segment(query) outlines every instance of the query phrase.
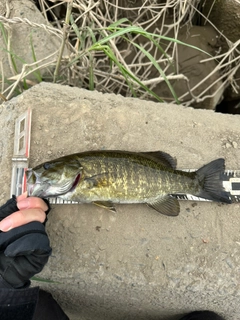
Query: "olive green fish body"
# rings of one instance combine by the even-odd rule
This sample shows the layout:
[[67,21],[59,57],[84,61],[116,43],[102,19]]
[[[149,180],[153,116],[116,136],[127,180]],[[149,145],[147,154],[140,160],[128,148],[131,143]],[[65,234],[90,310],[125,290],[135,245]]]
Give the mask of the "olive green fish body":
[[118,151],[92,151],[71,155],[48,162],[34,168],[27,173],[28,183],[28,192],[30,196],[51,197],[61,197],[62,199],[76,201],[84,203],[94,203],[109,208],[114,209],[112,203],[145,203],[164,214],[171,215],[177,215],[179,212],[179,205],[177,200],[169,195],[176,193],[187,193],[202,196],[210,200],[229,202],[229,198],[227,194],[223,189],[220,176],[224,169],[224,159],[218,159],[192,173],[176,170],[174,159],[166,153],[158,152],[139,153]]
[[142,203],[146,202],[150,199],[155,199],[161,194],[165,194],[181,192],[185,190],[191,190],[191,193],[197,193],[198,185],[194,186],[193,174],[174,170],[170,168],[168,170],[159,163],[149,159],[141,159],[146,161],[137,161],[139,159],[129,158],[122,158],[118,159],[110,157],[98,157],[100,156],[90,157],[87,156],[83,158],[79,157],[79,161],[83,167],[82,177],[83,179],[82,183],[79,183],[75,190],[71,195],[71,200],[90,202],[96,201],[100,199],[104,201],[110,200],[116,203]]

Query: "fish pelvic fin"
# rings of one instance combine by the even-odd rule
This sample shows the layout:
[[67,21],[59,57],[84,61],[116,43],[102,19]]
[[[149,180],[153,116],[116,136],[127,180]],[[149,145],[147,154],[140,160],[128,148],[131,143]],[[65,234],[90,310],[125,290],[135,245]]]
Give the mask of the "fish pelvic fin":
[[108,210],[114,213],[116,212],[116,209],[111,201],[94,201],[93,203],[98,206]]
[[161,197],[154,201],[155,202],[148,203],[146,204],[150,207],[154,209],[160,213],[164,215],[171,216],[176,216],[179,214],[180,210],[180,206],[178,200],[169,195],[167,195],[162,197]]
[[227,203],[231,203],[232,202],[230,198],[228,193],[224,190],[222,177],[225,169],[225,161],[223,158],[219,158],[205,165],[198,170],[196,171],[196,175],[199,181],[199,183],[202,189],[199,195],[197,195],[201,197],[210,200]]

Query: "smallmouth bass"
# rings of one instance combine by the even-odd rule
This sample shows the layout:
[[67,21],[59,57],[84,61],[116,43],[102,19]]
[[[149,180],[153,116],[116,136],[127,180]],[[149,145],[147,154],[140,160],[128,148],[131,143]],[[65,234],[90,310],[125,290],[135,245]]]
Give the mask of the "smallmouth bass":
[[154,152],[132,152],[109,150],[107,151],[91,151],[73,154],[49,161],[27,170],[27,184],[28,196],[49,197],[58,197],[64,200],[69,200],[84,203],[93,203],[111,210],[115,212],[114,203],[129,204],[140,203],[144,203],[161,213],[165,215],[175,216],[179,214],[180,208],[178,200],[170,195],[177,193],[187,193],[207,199],[220,202],[231,203],[229,196],[223,187],[221,177],[225,168],[224,159],[220,158],[213,161],[194,172],[185,172],[180,170],[176,170],[176,161],[168,154],[160,151]]

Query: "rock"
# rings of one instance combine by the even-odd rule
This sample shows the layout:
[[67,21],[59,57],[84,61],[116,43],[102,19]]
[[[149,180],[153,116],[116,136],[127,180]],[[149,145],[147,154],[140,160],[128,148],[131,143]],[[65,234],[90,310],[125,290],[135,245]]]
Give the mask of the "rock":
[[[233,43],[236,43],[240,38],[240,2],[235,0],[219,0],[217,1],[213,0],[205,1],[203,8],[203,13],[225,37]],[[234,100],[240,99],[240,65],[238,59],[238,69],[233,76],[236,82],[238,92],[234,91],[231,86],[226,90],[225,95],[225,99],[229,101]],[[229,45],[221,37],[222,43],[222,52],[227,52],[229,49]],[[203,19],[201,23],[205,24],[205,19]],[[237,52],[234,54],[237,56]]]
[[[217,49],[217,34],[211,26],[206,27],[196,26],[184,27],[179,30],[178,39],[186,44],[194,46],[206,52],[204,53],[183,45],[178,45],[178,62],[179,74],[182,74],[189,79],[189,86],[192,90],[194,96],[198,98],[189,105],[195,108],[210,109],[215,110],[216,106],[221,100],[224,90],[222,87],[222,81],[220,80],[220,72],[216,70],[217,64],[214,60],[210,61],[200,62],[210,57],[205,53],[207,53],[214,56]],[[180,79],[180,80],[171,82],[175,91],[182,102],[191,100],[192,97],[188,93],[189,91],[186,80]],[[162,91],[162,87],[161,85],[157,88],[159,96],[162,93],[164,97],[166,95]],[[204,98],[206,96],[210,96],[212,97]]]
[[[214,109],[221,99],[223,93],[222,82],[220,79],[220,72],[216,70],[217,64],[214,60],[202,62],[201,61],[209,58],[208,54],[215,56],[217,49],[217,33],[212,26],[203,27],[199,26],[194,26],[190,27],[183,27],[179,29],[178,36],[178,40],[190,45],[194,46],[204,51],[202,52],[184,45],[177,45],[177,53],[174,54],[170,49],[167,54],[174,57],[173,66],[167,67],[166,75],[172,74],[175,75],[179,75],[179,79],[175,80],[169,80],[177,96],[182,103],[192,101],[189,105],[195,108],[210,109]],[[163,81],[156,84],[152,90],[160,97],[167,101],[175,101],[166,83]],[[148,79],[152,80],[159,77],[159,70],[158,72],[154,66],[148,74]],[[151,28],[147,31],[154,33],[160,29],[161,19]],[[145,47],[149,40],[143,37],[138,37],[137,40],[141,46]],[[133,60],[135,52],[130,52],[126,60],[129,64]],[[164,49],[170,43],[162,40],[161,45]],[[174,38],[174,33],[172,31],[166,35],[171,38]],[[152,55],[155,55],[155,48],[148,49]],[[159,49],[156,59],[160,59],[162,53]],[[166,65],[162,63],[160,66],[162,70],[166,69]],[[143,58],[142,62],[148,62],[148,58]],[[121,45],[121,51],[126,44],[123,42]],[[192,88],[192,97],[189,93],[189,88]],[[206,96],[211,96],[207,98],[203,98]]]
[[233,141],[232,144],[235,149],[239,148],[238,147],[238,146],[237,142]]
[[[52,256],[39,277],[52,280],[56,283],[33,282],[52,292],[58,301],[69,314],[71,320],[96,320],[171,319],[190,310],[209,309],[218,312],[229,320],[238,319],[240,313],[239,292],[240,236],[239,204],[225,205],[216,203],[202,202],[196,206],[194,202],[181,202],[181,214],[174,218],[160,215],[144,205],[118,205],[116,215],[94,205],[54,205],[48,219],[47,228],[53,250]],[[225,157],[227,169],[239,169],[240,157],[240,148],[225,148],[227,140],[240,146],[240,131],[239,120],[237,116],[219,114],[206,110],[197,110],[180,106],[150,102],[109,94],[102,94],[81,89],[45,83],[41,83],[8,102],[4,103],[0,106],[0,119],[1,149],[0,166],[1,175],[0,186],[2,203],[8,199],[10,191],[9,186],[11,179],[11,158],[13,154],[14,124],[16,118],[31,106],[33,111],[30,162],[31,167],[47,160],[72,153],[96,149],[117,149],[137,151],[162,150],[176,157],[178,161],[178,168],[197,168],[218,157]],[[47,145],[51,141],[51,155]]]
[[[9,12],[7,18],[10,19],[16,17],[29,20],[29,24],[21,22],[14,24],[4,22],[6,38],[10,41],[10,51],[13,55],[12,60],[8,50],[8,46],[5,42],[3,35],[0,32],[0,47],[3,48],[0,52],[0,60],[2,61],[5,87],[5,90],[9,85],[8,79],[20,73],[24,64],[30,64],[35,62],[34,53],[38,62],[41,60],[56,52],[56,54],[42,62],[39,62],[38,66],[54,60],[57,56],[57,50],[59,49],[61,41],[57,36],[39,27],[32,26],[31,23],[46,25],[48,24],[41,13],[36,7],[32,1],[28,0],[3,0],[0,9],[2,14],[6,16],[7,12],[5,2],[8,2]],[[44,79],[53,78],[49,71],[50,69],[45,67],[40,69],[39,73]],[[34,83],[38,82],[37,75],[33,73],[26,78]],[[14,62],[17,66],[15,71]],[[33,54],[32,47],[35,49]],[[28,81],[28,85],[31,86],[31,85]]]
[[[203,13],[216,27],[220,31],[231,41],[234,43],[240,39],[240,5],[239,1],[233,0],[209,0],[204,3],[203,9]],[[206,25],[205,24],[206,20],[202,17],[202,24]]]

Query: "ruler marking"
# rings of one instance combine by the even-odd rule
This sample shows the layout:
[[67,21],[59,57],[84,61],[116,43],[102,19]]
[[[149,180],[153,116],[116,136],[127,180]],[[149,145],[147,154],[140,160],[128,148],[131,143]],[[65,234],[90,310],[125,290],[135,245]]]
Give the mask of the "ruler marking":
[[14,151],[12,159],[12,176],[11,183],[10,196],[15,195],[17,196],[21,194],[26,190],[27,184],[25,172],[27,170],[28,166],[29,153],[30,143],[31,121],[31,113],[32,115],[31,109],[29,109],[18,117],[15,122]]
[[239,191],[240,189],[240,182],[233,182],[232,185],[232,190],[235,191],[235,190]]

